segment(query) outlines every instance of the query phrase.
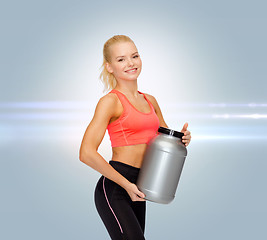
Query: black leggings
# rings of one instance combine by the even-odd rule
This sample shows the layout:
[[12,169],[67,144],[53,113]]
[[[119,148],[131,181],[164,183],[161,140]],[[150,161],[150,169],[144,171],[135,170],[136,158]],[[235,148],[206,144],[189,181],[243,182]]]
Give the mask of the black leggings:
[[[95,204],[98,212],[112,240],[123,240],[121,239],[130,240],[144,240],[146,201],[142,202],[139,201],[133,202],[129,196],[125,189],[124,189],[114,182],[108,179],[103,176],[102,175],[96,186],[95,193]],[[136,184],[137,179],[140,169],[117,161],[110,161],[109,164],[121,174],[131,182]]]

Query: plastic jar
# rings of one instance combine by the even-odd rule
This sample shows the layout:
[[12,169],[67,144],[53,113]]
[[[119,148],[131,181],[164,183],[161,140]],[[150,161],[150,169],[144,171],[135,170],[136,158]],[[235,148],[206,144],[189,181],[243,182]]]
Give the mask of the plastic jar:
[[158,135],[151,139],[148,144],[138,178],[137,183],[138,188],[146,195],[145,199],[155,202],[165,204],[169,203],[174,199],[176,191],[186,156],[187,156],[187,150],[181,139],[184,135],[183,133],[166,128],[160,127],[158,130]]

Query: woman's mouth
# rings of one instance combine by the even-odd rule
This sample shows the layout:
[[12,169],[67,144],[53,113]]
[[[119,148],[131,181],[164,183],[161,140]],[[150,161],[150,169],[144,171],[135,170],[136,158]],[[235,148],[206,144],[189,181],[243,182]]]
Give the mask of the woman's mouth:
[[137,68],[132,68],[134,69],[130,69],[124,72],[130,73],[133,73],[137,71]]

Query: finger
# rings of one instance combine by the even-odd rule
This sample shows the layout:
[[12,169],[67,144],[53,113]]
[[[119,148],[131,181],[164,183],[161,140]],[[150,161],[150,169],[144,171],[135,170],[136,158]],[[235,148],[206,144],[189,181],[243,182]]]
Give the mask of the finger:
[[141,198],[145,198],[145,194],[140,191],[138,191],[137,196]]
[[185,134],[186,136],[191,134],[191,132],[187,130],[184,132],[184,136]]
[[186,140],[190,140],[191,138],[191,136],[189,135],[185,136],[181,139]]
[[142,198],[138,201],[144,202],[147,200]]
[[140,198],[139,199],[131,200],[134,202],[143,202],[147,200]]
[[185,138],[181,141],[184,143],[188,145],[191,140],[191,137],[187,138]]
[[135,195],[134,196],[132,199],[132,201],[146,201],[146,199],[139,197],[141,196]]
[[145,198],[145,194],[139,190],[137,186],[136,185],[136,189],[135,194],[141,198]]
[[142,198],[139,197],[139,199],[138,197],[136,201],[146,201],[146,199]]
[[183,133],[185,133],[187,129],[188,125],[188,123],[186,122],[183,127],[181,131]]
[[191,140],[191,135],[190,131],[186,131],[184,134],[184,137],[183,135],[182,139],[186,139]]

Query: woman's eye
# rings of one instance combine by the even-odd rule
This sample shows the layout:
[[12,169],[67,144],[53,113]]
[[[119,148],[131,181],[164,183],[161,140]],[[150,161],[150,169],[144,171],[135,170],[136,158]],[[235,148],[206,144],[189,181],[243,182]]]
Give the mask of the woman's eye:
[[132,58],[138,58],[139,56],[140,55],[136,55]]
[[122,62],[123,60],[124,59],[119,59],[118,62]]

